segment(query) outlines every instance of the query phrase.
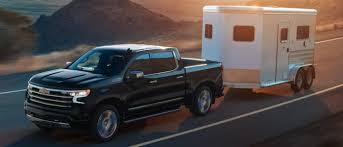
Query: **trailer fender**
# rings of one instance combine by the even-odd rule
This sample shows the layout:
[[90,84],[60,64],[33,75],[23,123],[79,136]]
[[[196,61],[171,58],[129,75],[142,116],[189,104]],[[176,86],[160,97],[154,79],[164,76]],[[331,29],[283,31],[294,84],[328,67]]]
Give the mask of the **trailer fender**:
[[305,64],[301,65],[297,64],[293,64],[289,66],[289,72],[290,70],[289,75],[289,81],[291,81],[291,82],[295,81],[295,78],[300,68],[305,68],[305,71],[308,67],[315,66],[312,64]]

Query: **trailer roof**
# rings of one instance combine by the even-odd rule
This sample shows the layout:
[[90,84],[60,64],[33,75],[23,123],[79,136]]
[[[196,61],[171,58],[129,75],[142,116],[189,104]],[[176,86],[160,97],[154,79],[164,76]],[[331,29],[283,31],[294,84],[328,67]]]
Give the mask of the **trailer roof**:
[[205,6],[203,9],[204,12],[208,12],[227,13],[277,13],[300,14],[312,14],[316,15],[317,14],[317,10],[313,9],[308,9],[294,8],[290,8],[272,7],[268,7],[250,6],[239,6],[221,5],[223,6],[217,5],[213,5],[211,6]]

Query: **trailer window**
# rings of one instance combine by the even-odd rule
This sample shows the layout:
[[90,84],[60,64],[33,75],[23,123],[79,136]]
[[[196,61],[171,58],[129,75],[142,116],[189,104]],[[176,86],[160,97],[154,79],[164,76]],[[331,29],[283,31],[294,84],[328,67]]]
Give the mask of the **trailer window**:
[[213,30],[213,26],[210,24],[205,24],[205,38],[207,38],[211,39],[212,37]]
[[299,40],[308,39],[309,37],[310,30],[310,26],[298,26],[297,29],[297,40]]
[[255,37],[255,27],[253,26],[235,26],[234,29],[234,41],[241,41],[250,42],[254,41]]
[[280,36],[281,40],[279,41],[283,42],[288,40],[288,28],[282,28],[281,31],[280,35],[282,36]]

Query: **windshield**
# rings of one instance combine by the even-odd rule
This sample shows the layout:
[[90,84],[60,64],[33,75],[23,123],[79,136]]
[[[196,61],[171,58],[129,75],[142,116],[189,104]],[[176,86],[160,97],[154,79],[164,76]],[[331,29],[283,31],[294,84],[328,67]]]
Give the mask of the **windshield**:
[[67,68],[73,70],[77,70],[89,72],[97,74],[110,75],[119,75],[126,65],[125,59],[123,55],[123,54],[113,50],[93,50],[89,52],[82,56],[71,65]]

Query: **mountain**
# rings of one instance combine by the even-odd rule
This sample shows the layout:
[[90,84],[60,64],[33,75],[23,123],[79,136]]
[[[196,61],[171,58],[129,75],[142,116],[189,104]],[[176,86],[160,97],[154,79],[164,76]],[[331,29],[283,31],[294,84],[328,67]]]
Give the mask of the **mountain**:
[[50,16],[42,15],[33,25],[37,33],[39,34],[38,39],[38,52],[40,53],[49,52],[63,48],[68,48],[80,44],[85,44],[98,45],[109,44],[124,41],[131,41],[143,39],[169,33],[175,29],[176,23],[167,17],[153,12],[135,3],[128,0],[75,0],[60,9]]
[[18,13],[21,15],[27,16],[31,18],[34,22],[40,15],[44,14],[49,15],[51,14],[63,6],[71,2],[73,0],[0,0],[0,7],[4,8],[7,10]]

